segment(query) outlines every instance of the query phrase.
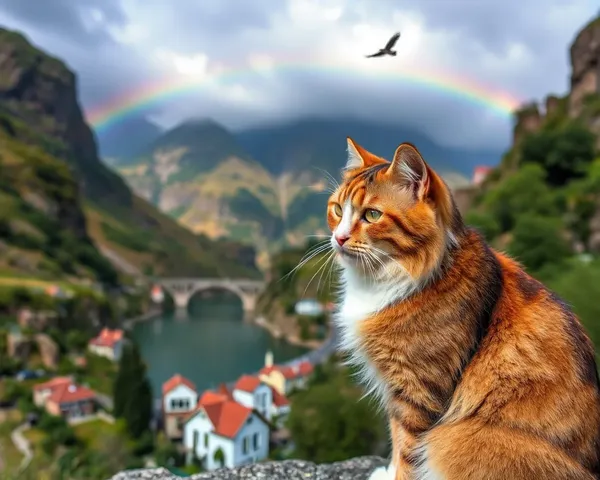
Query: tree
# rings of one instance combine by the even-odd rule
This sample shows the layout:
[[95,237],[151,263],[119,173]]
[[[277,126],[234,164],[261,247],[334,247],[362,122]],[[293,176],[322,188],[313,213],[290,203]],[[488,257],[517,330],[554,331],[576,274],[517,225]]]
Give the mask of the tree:
[[129,433],[134,438],[139,438],[148,430],[152,414],[152,389],[146,374],[146,366],[135,343],[129,340],[124,349],[119,364],[117,376],[114,383],[113,400],[113,414],[118,418],[123,418],[126,422]]
[[550,264],[558,264],[572,254],[566,241],[563,237],[563,226],[560,218],[542,217],[528,214],[519,217],[513,231],[513,237],[508,248],[509,252],[533,272],[537,271]]
[[470,226],[475,227],[484,236],[487,241],[491,241],[501,233],[499,224],[494,216],[477,211],[470,211],[465,216],[465,223]]
[[545,182],[546,174],[541,166],[531,164],[523,167],[513,175],[507,178],[487,193],[483,200],[482,205],[492,216],[499,226],[502,233],[511,230],[515,224],[517,217],[527,213],[538,215],[550,216],[557,213],[557,199]]
[[595,345],[597,351],[600,351],[600,304],[597,300],[598,285],[600,284],[600,262],[596,261],[589,263],[584,263],[578,260],[574,260],[568,267],[561,270],[561,275],[555,276],[553,280],[548,282],[548,286],[557,293],[571,306],[582,322]]
[[85,333],[79,330],[71,330],[67,332],[65,341],[67,348],[72,352],[79,352],[85,349],[87,345],[89,338]]
[[546,129],[529,135],[524,138],[521,146],[522,162],[538,164],[547,172],[547,180],[551,185],[560,186],[564,185],[574,178],[582,177],[585,173],[588,165],[595,157],[595,135],[585,126],[576,121],[570,121],[553,130]]
[[347,370],[332,369],[326,372],[328,382],[314,383],[306,390],[297,392],[292,398],[291,410],[287,423],[295,446],[294,457],[317,462],[333,462],[357,456],[373,454],[385,454],[377,448],[388,443],[384,420],[375,412],[372,402],[360,399],[363,393],[350,379]]

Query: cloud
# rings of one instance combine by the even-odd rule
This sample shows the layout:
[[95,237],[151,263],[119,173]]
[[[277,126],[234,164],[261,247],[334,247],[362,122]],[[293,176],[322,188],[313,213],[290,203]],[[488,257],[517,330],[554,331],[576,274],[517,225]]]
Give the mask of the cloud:
[[[597,12],[588,0],[506,0],[502,2],[420,0],[416,3],[399,0],[215,0],[166,2],[158,0],[47,0],[37,9],[26,9],[22,0],[6,0],[0,4],[0,23],[23,30],[38,44],[67,60],[79,72],[83,102],[89,109],[155,81],[197,83],[198,88],[181,88],[185,95],[155,106],[151,114],[167,126],[189,116],[210,116],[234,129],[305,115],[353,116],[417,126],[441,143],[458,146],[504,148],[510,139],[511,119],[468,101],[468,96],[444,91],[444,83],[468,84],[471,90],[484,89],[492,96],[528,99],[566,90],[569,71],[567,49],[577,30]],[[402,31],[396,58],[364,59],[364,55],[378,49],[396,30]]]

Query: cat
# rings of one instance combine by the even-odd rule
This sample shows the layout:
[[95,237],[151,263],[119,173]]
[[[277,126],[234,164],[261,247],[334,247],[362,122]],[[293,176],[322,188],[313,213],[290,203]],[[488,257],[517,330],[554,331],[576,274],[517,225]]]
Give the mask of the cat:
[[465,225],[446,183],[428,166],[415,146],[404,142],[398,147],[391,162],[370,153],[348,137],[348,159],[340,185],[329,198],[326,215],[343,286],[335,319],[341,333],[341,349],[349,353],[349,361],[360,367],[362,381],[385,408],[390,423],[392,454],[390,466],[373,471],[370,480],[534,480],[600,479],[600,387],[593,345],[576,317],[564,303],[507,256],[491,249],[477,231]]

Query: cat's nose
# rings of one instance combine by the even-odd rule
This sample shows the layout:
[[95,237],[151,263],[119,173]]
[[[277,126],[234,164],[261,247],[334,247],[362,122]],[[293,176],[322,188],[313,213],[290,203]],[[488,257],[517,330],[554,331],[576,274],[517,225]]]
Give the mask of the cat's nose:
[[340,236],[336,235],[335,238],[339,246],[343,246],[345,242],[349,239],[349,236],[345,236],[345,235]]

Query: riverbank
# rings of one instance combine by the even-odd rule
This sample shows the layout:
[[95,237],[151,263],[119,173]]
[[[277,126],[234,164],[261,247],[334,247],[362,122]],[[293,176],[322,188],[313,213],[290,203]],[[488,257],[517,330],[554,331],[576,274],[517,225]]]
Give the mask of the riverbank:
[[135,324],[141,322],[147,321],[155,318],[161,315],[164,312],[160,309],[152,309],[147,312],[139,316],[124,320],[123,323],[123,328],[127,330],[132,329]]
[[253,323],[268,331],[274,338],[283,340],[293,345],[305,348],[313,349],[317,349],[323,346],[327,341],[327,337],[321,340],[317,339],[303,340],[297,335],[283,332],[276,324],[268,322],[263,316],[259,316],[253,318]]

